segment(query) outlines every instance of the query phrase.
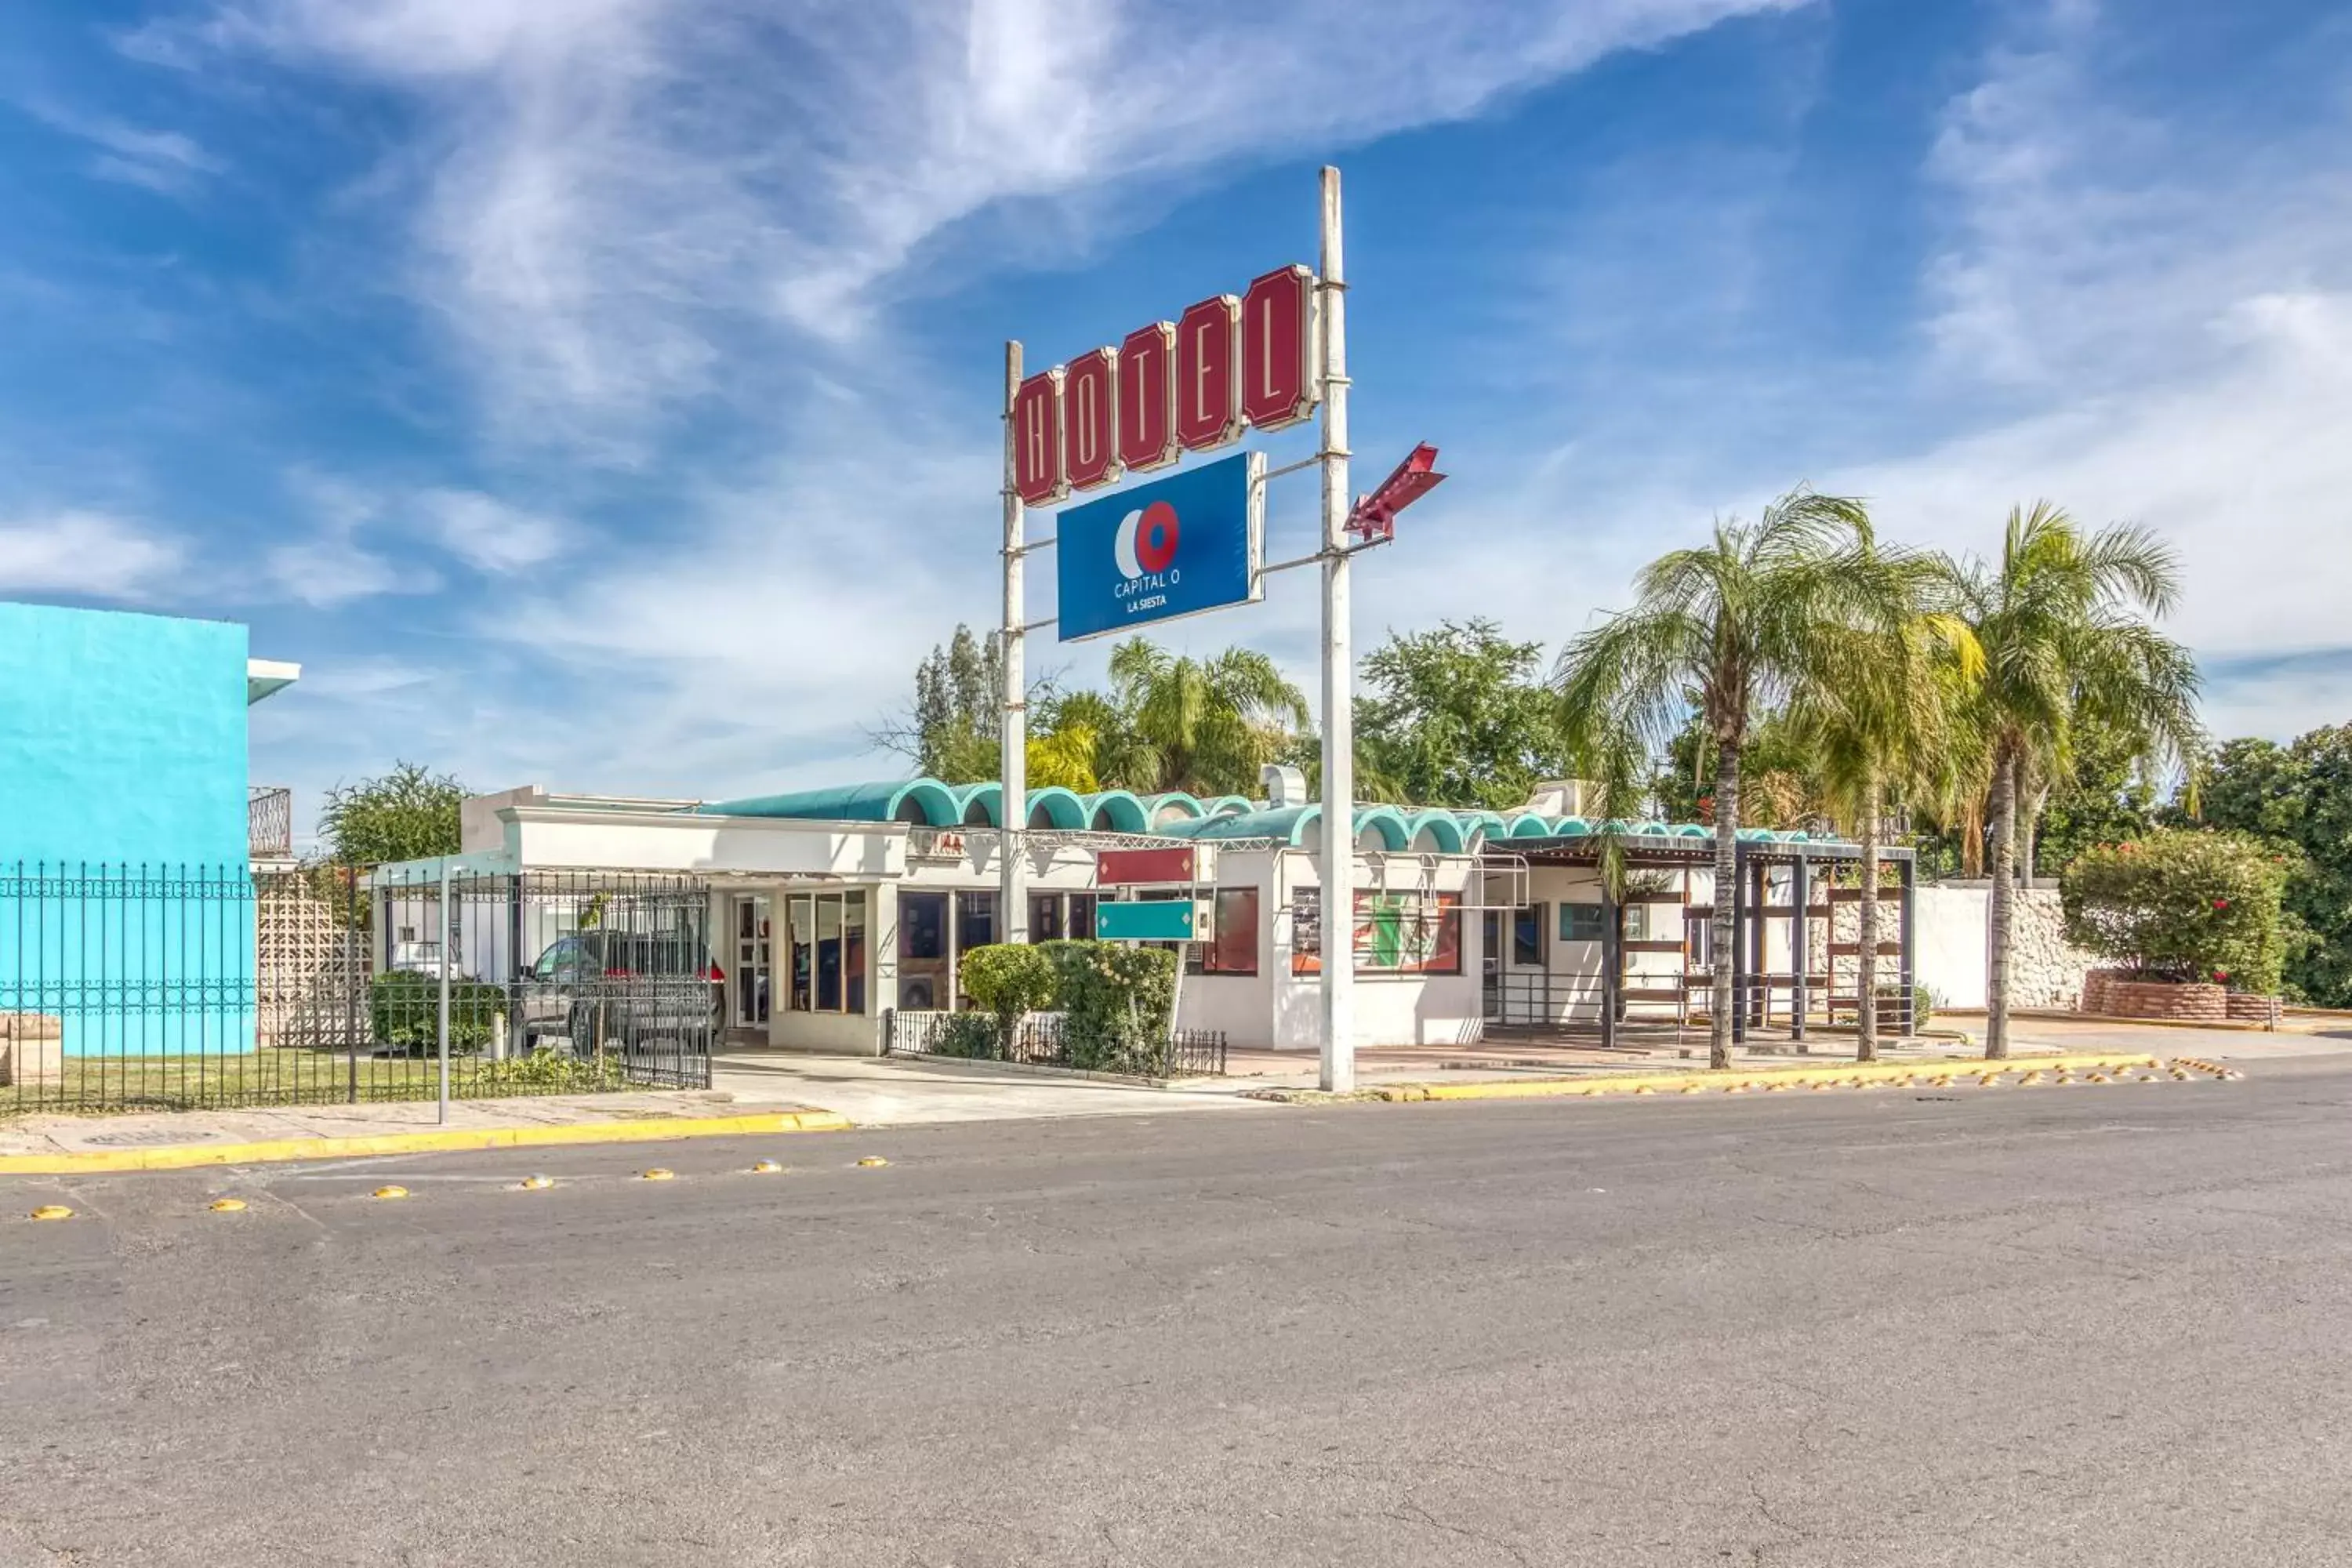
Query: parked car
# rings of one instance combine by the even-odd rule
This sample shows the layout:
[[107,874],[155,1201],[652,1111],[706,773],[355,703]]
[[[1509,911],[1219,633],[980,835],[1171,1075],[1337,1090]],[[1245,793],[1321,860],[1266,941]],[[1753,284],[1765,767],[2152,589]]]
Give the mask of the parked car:
[[617,1049],[632,1062],[688,1047],[705,1050],[724,1024],[724,974],[699,942],[676,934],[589,931],[564,937],[549,946],[523,975],[513,1011],[524,1051],[561,1042],[574,1056],[585,1058],[601,1047]]
[[[400,942],[393,945],[387,967],[388,972],[418,973],[437,976],[440,973],[440,949],[438,942]],[[477,978],[467,967],[461,955],[453,960],[448,973],[453,980],[469,980]]]

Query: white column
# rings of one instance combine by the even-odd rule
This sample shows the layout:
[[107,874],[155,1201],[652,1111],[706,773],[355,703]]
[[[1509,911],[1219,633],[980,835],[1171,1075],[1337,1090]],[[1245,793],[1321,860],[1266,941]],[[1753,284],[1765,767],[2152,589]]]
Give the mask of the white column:
[[1349,587],[1345,527],[1350,510],[1340,175],[1336,166],[1322,168],[1319,320],[1322,376],[1321,447],[1323,563],[1321,929],[1323,1025],[1318,1081],[1326,1091],[1346,1092],[1355,1086],[1352,1016],[1352,909],[1354,840],[1352,812],[1352,686]]
[[1023,376],[1023,347],[1014,340],[1006,343],[1003,519],[1003,624],[1002,635],[1002,789],[1000,815],[998,941],[1008,942],[1027,942],[1027,917],[1022,842],[1026,822],[1025,702],[1024,663],[1024,504],[1017,484],[1014,409]]

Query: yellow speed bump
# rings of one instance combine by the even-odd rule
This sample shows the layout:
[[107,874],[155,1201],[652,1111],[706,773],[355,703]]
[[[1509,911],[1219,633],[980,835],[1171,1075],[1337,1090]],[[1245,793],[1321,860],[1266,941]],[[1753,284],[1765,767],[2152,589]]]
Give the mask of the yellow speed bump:
[[246,1201],[238,1198],[224,1196],[214,1200],[207,1205],[212,1212],[222,1213],[233,1213],[244,1211],[247,1206]]
[[519,1190],[544,1190],[551,1188],[555,1184],[551,1177],[543,1173],[533,1173],[523,1178],[517,1185]]
[[405,1199],[410,1195],[408,1190],[404,1186],[394,1184],[387,1184],[374,1189],[371,1194],[372,1198],[382,1200],[394,1200]]
[[669,1181],[675,1179],[675,1173],[667,1168],[656,1166],[647,1168],[638,1173],[639,1179],[651,1182]]
[[779,1173],[784,1169],[780,1163],[772,1159],[761,1159],[754,1163],[749,1169],[749,1173],[765,1174]]
[[863,1168],[877,1168],[887,1166],[889,1163],[887,1158],[877,1155],[869,1155],[859,1159],[856,1163],[857,1166]]
[[74,1212],[71,1208],[61,1205],[42,1205],[29,1211],[28,1218],[37,1221],[58,1221],[70,1218]]

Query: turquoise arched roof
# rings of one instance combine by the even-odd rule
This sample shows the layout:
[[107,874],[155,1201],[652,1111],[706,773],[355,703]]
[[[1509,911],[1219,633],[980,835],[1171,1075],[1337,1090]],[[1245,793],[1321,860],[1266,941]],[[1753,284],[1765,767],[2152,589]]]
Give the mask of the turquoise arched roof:
[[975,826],[1001,826],[1000,814],[1002,785],[998,781],[961,786],[958,791],[959,820],[961,824]]
[[1196,817],[1171,822],[1158,830],[1165,836],[1207,841],[1250,838],[1269,838],[1294,846],[1301,842],[1307,823],[1319,819],[1319,807],[1309,805],[1262,809],[1242,814]]
[[1419,848],[1424,833],[1430,836],[1434,852],[1448,854],[1461,853],[1465,847],[1466,837],[1462,823],[1455,814],[1441,809],[1421,811],[1410,817],[1411,847]]
[[1643,836],[1666,836],[1669,832],[1669,826],[1664,822],[1654,820],[1644,820],[1635,824],[1632,830],[1634,834]]
[[1391,851],[1403,851],[1411,847],[1413,836],[1413,826],[1402,812],[1386,805],[1358,805],[1354,813],[1353,825],[1359,842],[1367,831],[1378,831],[1385,848]]
[[1150,829],[1149,814],[1141,800],[1129,791],[1111,790],[1080,797],[1087,812],[1087,826],[1109,831],[1140,834]]
[[1172,791],[1140,797],[1154,830],[1180,819],[1196,819],[1209,815],[1199,799],[1187,792]]
[[1518,838],[1546,837],[1551,835],[1551,826],[1542,817],[1531,813],[1518,815],[1511,820],[1507,832],[1508,837]]
[[1710,830],[1699,824],[1683,824],[1675,827],[1673,831],[1675,837],[1705,838],[1710,836]]
[[1472,835],[1482,831],[1488,838],[1500,838],[1509,836],[1509,820],[1497,812],[1483,810],[1456,810],[1454,814],[1463,828],[1465,840]]
[[1774,836],[1771,830],[1760,827],[1745,827],[1738,830],[1737,836],[1739,840],[1751,842],[1771,840]]
[[954,789],[927,777],[906,781],[868,783],[706,803],[692,808],[695,814],[838,821],[903,821],[929,826],[952,826],[961,821],[961,802]]
[[1570,816],[1562,817],[1553,826],[1554,835],[1559,837],[1577,837],[1589,836],[1593,830],[1591,824],[1580,816]]
[[1202,799],[1201,803],[1205,816],[1238,815],[1257,809],[1255,803],[1240,795],[1227,795]]
[[1086,828],[1090,819],[1087,809],[1079,795],[1059,785],[1028,790],[1029,821],[1034,826],[1042,813],[1045,820],[1044,826],[1054,829],[1075,830]]

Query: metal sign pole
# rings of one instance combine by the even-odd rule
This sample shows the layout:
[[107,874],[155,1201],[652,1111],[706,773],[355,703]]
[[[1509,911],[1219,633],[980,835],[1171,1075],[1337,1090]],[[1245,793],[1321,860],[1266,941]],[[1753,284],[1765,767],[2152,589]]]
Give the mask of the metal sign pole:
[[1321,889],[1323,1033],[1319,1068],[1319,1084],[1325,1091],[1346,1092],[1354,1089],[1352,910],[1354,839],[1352,815],[1352,682],[1349,565],[1345,531],[1349,514],[1341,187],[1337,167],[1321,169],[1319,321],[1322,377],[1321,446],[1323,574]]
[[439,908],[439,942],[440,965],[437,1038],[438,1049],[436,1122],[446,1124],[448,1119],[451,1010],[452,921],[451,917],[452,880],[450,860],[445,856],[440,869]]
[[1024,507],[1017,483],[1015,409],[1023,376],[1023,346],[1018,341],[1007,341],[1005,358],[1003,531],[1003,622],[1000,647],[1003,681],[999,867],[1000,872],[997,941],[1025,943],[1029,936],[1021,844],[1026,824],[1024,558]]

